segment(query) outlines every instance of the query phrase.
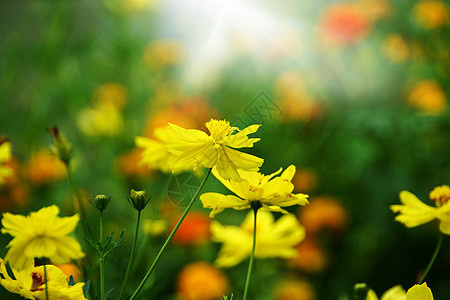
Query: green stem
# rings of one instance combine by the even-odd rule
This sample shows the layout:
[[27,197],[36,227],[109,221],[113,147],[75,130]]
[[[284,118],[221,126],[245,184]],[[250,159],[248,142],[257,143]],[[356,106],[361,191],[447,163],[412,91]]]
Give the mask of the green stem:
[[422,284],[424,282],[425,278],[430,270],[440,250],[443,239],[443,235],[441,233],[439,237],[438,243],[425,271],[420,279],[418,284]]
[[[80,191],[74,182],[72,172],[69,164],[66,164],[66,170],[68,175],[68,179],[70,183],[73,192],[75,196],[76,202],[78,205],[79,209],[80,217],[83,223],[85,222],[86,218],[86,213],[84,207],[82,203],[82,196]],[[76,211],[76,207],[72,196],[72,204],[75,211]]]
[[249,265],[247,275],[245,287],[244,291],[243,300],[246,300],[248,292],[250,279],[251,276],[253,263],[254,259],[254,255],[256,243],[256,239],[257,219],[257,212],[259,208],[260,207],[253,207],[254,215],[254,219],[253,238],[252,253],[251,253]]
[[128,279],[129,273],[131,270],[134,259],[134,255],[138,237],[139,227],[141,212],[139,209],[138,212],[136,226],[134,240],[131,252],[126,271],[123,283],[120,294],[119,299],[123,299],[123,297],[125,289],[126,284]]
[[[100,272],[100,296],[101,300],[104,300],[105,298],[104,285],[104,253],[101,249],[99,266]],[[100,211],[100,234],[99,232],[100,238],[100,243],[102,243],[103,239],[103,211]]]
[[211,173],[211,169],[209,169],[193,197],[186,208],[179,220],[165,242],[157,255],[148,271],[135,291],[129,300],[134,300],[143,287],[146,282],[155,268],[161,256],[178,229],[199,195],[208,178]]
[[49,300],[48,289],[47,273],[46,264],[43,265],[44,269],[45,285],[45,292],[46,300]]

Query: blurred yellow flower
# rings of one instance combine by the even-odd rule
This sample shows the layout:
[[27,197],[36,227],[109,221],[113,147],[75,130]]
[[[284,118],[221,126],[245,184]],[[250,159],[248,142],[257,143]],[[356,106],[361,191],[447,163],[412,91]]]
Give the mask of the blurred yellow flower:
[[[273,257],[290,258],[295,257],[298,253],[295,247],[305,236],[305,230],[299,223],[295,216],[291,214],[285,215],[275,221],[273,216],[270,212],[259,210],[257,216],[255,257],[262,258],[269,258]],[[253,233],[254,213],[250,211],[243,222],[240,226],[223,225],[216,221],[212,222],[211,226],[212,240],[223,244],[218,257],[215,263],[220,267],[231,267],[238,264],[251,255],[253,240]]]
[[120,111],[114,105],[108,104],[104,104],[106,105],[101,105],[91,108],[90,107],[86,108],[79,113],[77,120],[77,124],[81,131],[83,131],[86,135],[95,136],[100,135],[107,136],[111,136],[115,135],[119,133],[123,130],[124,124],[123,118]]
[[13,169],[9,166],[4,164],[4,163],[9,161],[12,159],[11,150],[11,144],[8,140],[4,139],[0,139],[0,185],[5,183],[5,179],[12,176],[13,174]]
[[441,186],[435,188],[430,194],[430,198],[435,201],[439,207],[432,207],[422,202],[413,194],[407,191],[402,191],[400,194],[400,199],[403,205],[391,205],[391,210],[396,213],[400,213],[395,219],[410,228],[418,226],[429,222],[435,219],[440,219],[440,231],[446,234],[450,234],[450,202],[448,201],[450,198],[450,187],[446,186]]
[[408,58],[410,54],[410,49],[407,43],[401,35],[397,34],[390,34],[385,40],[382,45],[382,48],[384,53],[388,59],[395,63],[401,63],[405,62]]
[[416,3],[413,9],[413,16],[419,25],[426,29],[433,29],[445,26],[445,25],[449,24],[449,15],[448,13],[449,9],[448,4],[442,1],[436,0],[424,0]]
[[58,157],[52,154],[48,151],[43,150],[32,154],[32,155],[28,163],[25,167],[25,174],[31,183],[35,185],[41,185],[53,182],[63,178],[66,176],[66,169],[64,165]]
[[[384,293],[380,300],[434,300],[433,295],[431,289],[424,283],[420,285],[417,284],[410,288],[407,292],[399,285],[393,287]],[[370,290],[367,297],[367,300],[377,300],[379,299],[374,291]]]
[[144,59],[147,65],[152,69],[157,69],[157,70],[170,65],[174,65],[178,64],[182,60],[184,52],[184,47],[179,41],[171,39],[167,39],[163,40],[159,40],[153,41],[149,43],[146,49]]
[[[261,158],[232,149],[233,148],[252,147],[254,143],[260,140],[259,138],[248,138],[248,135],[257,131],[260,125],[252,125],[240,131],[237,127],[231,127],[228,121],[212,119],[204,125],[209,129],[210,135],[202,131],[194,129],[186,129],[170,123],[168,127],[159,130],[155,130],[155,136],[159,141],[153,140],[146,138],[137,137],[136,141],[139,147],[145,148],[144,150],[142,162],[148,164],[151,169],[153,164],[164,171],[169,169],[175,172],[189,169],[196,170],[198,166],[209,168],[216,167],[219,174],[225,178],[240,181],[238,170],[257,171],[264,161]],[[159,158],[155,158],[156,154],[159,154]]]
[[[201,195],[200,199],[204,207],[213,209],[209,217],[213,217],[227,208],[231,208],[239,210],[250,208],[252,202],[259,202],[262,206],[263,210],[287,213],[287,211],[281,208],[296,205],[306,205],[308,202],[308,195],[299,193],[300,194],[293,194],[294,186],[291,181],[295,173],[295,166],[291,165],[282,173],[282,167],[276,172],[269,175],[265,175],[258,172],[254,172],[238,171],[242,181],[225,180],[214,167],[213,172],[214,176],[220,180],[230,191],[234,192],[238,196],[230,195],[225,195],[217,193],[206,193]],[[279,177],[274,176],[281,174]]]
[[151,236],[159,236],[163,235],[167,231],[169,227],[169,223],[167,220],[163,219],[159,219],[155,220],[151,219],[145,219],[142,224],[142,228],[143,232]]
[[220,299],[227,291],[229,287],[229,284],[227,279],[222,272],[207,262],[196,262],[188,265],[182,270],[178,276],[177,283],[177,293],[181,300],[211,300]]
[[127,89],[122,85],[118,83],[105,83],[97,88],[93,93],[93,106],[95,107],[112,106],[118,109],[123,109],[126,103],[127,99]]
[[[10,292],[18,294],[27,299],[46,299],[44,266],[34,267],[34,263],[30,264],[24,269],[19,271],[12,268],[14,279],[8,274],[4,261],[0,257],[0,283],[4,288]],[[72,286],[69,286],[68,281],[68,276],[63,273],[60,269],[52,265],[46,265],[47,280],[47,284],[49,299],[74,300],[79,300],[86,299],[83,294],[83,289],[84,283],[78,283]]]
[[440,85],[436,81],[432,80],[423,80],[413,85],[409,93],[408,98],[408,102],[423,111],[424,113],[436,115],[440,114],[446,109],[447,105],[447,101],[446,96]]
[[390,2],[386,0],[356,0],[356,4],[360,6],[363,11],[367,14],[371,21],[375,21],[387,16],[390,12],[391,11]]
[[312,300],[316,299],[315,292],[313,286],[309,283],[305,281],[297,279],[292,278],[292,279],[288,278],[281,281],[275,286],[273,300]]
[[9,262],[12,268],[19,270],[23,270],[32,263],[34,258],[47,257],[55,264],[63,264],[68,262],[72,259],[78,259],[84,256],[79,243],[74,238],[67,236],[76,229],[75,228],[79,220],[78,214],[70,217],[58,217],[59,209],[57,206],[53,205],[31,213],[27,216],[4,213],[2,220],[3,227],[0,231],[4,234],[10,234],[13,238],[8,245],[9,250],[4,260]]

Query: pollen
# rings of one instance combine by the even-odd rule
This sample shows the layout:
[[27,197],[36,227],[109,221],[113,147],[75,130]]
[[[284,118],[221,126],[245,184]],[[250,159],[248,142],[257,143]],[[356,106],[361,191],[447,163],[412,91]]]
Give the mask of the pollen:
[[233,130],[231,126],[230,125],[229,121],[223,120],[218,120],[212,119],[205,124],[205,125],[209,131],[211,135],[211,136],[216,142],[220,141],[233,132]]
[[32,291],[36,291],[44,288],[41,286],[45,284],[45,279],[43,275],[43,274],[36,272],[32,272],[32,286],[30,290]]
[[442,185],[444,186],[439,186],[434,188],[430,193],[429,195],[430,199],[436,202],[438,206],[441,206],[447,203],[450,199],[450,187],[446,185]]

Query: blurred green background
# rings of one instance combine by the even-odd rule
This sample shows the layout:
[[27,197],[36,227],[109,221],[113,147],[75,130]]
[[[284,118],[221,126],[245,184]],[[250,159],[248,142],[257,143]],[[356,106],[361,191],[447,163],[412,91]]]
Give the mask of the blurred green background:
[[[146,219],[159,218],[171,225],[187,203],[175,195],[181,187],[174,180],[198,184],[200,179],[190,174],[170,175],[138,166],[140,154],[133,143],[136,136],[152,136],[153,129],[171,122],[187,128],[205,129],[203,124],[212,117],[226,119],[240,128],[253,124],[263,125],[255,135],[262,139],[248,152],[264,158],[263,173],[268,174],[293,164],[297,167],[296,191],[310,194],[310,207],[291,207],[307,230],[307,239],[299,245],[299,260],[257,259],[251,286],[251,299],[346,299],[356,282],[365,282],[379,294],[400,283],[406,290],[417,281],[429,261],[439,234],[436,222],[410,230],[395,221],[389,206],[399,203],[398,194],[403,190],[410,191],[429,204],[428,193],[436,186],[450,183],[450,114],[448,109],[450,64],[449,4],[436,0],[406,1],[360,0],[356,1],[219,1],[179,0],[31,1],[19,0],[0,2],[0,134],[12,141],[15,176],[0,188],[0,211],[25,214],[54,203],[61,207],[62,215],[70,215],[70,187],[61,166],[47,151],[52,139],[45,129],[56,125],[75,147],[74,172],[75,180],[87,199],[99,194],[112,195],[111,206],[105,213],[107,231],[126,232],[127,243],[107,258],[107,290],[114,288],[112,300],[118,296],[130,249],[135,213],[125,200],[131,189],[146,189],[153,197],[143,214]],[[207,210],[198,202],[194,208],[201,216],[185,227],[187,237],[174,243],[164,256],[141,299],[189,299],[180,287],[181,271],[190,264],[199,261],[214,262],[221,245],[209,241]],[[450,298],[449,276],[450,256],[448,239],[444,239],[442,250],[427,280],[437,300]],[[163,241],[167,228],[161,236],[149,229],[142,231],[139,246],[139,262],[131,279],[130,291],[137,285]],[[220,270],[228,282],[228,293],[242,294],[247,266],[247,260],[235,267]],[[226,211],[215,218],[225,224],[240,224],[246,212]],[[210,180],[204,190],[227,192],[216,180]],[[89,209],[90,225],[97,230],[97,213]],[[17,299],[1,288],[1,299]],[[0,243],[6,246],[11,237],[2,234]],[[84,281],[96,275],[84,273],[79,280]],[[199,271],[200,282],[211,278]]]

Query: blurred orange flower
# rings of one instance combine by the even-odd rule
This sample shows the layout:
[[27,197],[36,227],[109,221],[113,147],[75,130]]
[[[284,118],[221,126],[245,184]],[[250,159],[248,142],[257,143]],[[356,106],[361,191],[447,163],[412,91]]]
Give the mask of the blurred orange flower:
[[317,187],[318,181],[317,175],[312,171],[307,169],[300,169],[302,168],[298,169],[292,180],[292,182],[294,185],[294,191],[307,193],[312,191]]
[[97,88],[92,95],[92,101],[94,107],[101,107],[105,105],[109,105],[113,106],[118,109],[123,109],[127,101],[128,96],[127,93],[127,89],[122,85],[118,83],[105,83]]
[[27,179],[34,185],[43,185],[48,184],[66,177],[66,170],[64,165],[58,157],[46,150],[41,150],[37,152],[32,154],[26,166],[24,172]]
[[435,115],[439,115],[446,109],[447,105],[447,99],[445,94],[440,85],[436,81],[432,80],[423,80],[418,82],[413,85],[409,92],[408,98],[408,102],[412,105],[418,108],[423,112],[427,114]]
[[14,158],[3,164],[13,170],[13,176],[6,178],[5,183],[6,184],[0,185],[0,212],[5,212],[7,211],[12,212],[16,209],[24,205],[28,196],[29,189],[22,179],[18,177],[19,171],[21,167],[18,161]]
[[148,167],[140,163],[141,158],[143,150],[136,148],[122,155],[117,159],[116,163],[118,168],[121,173],[127,177],[139,177],[148,175],[151,171]]
[[303,207],[300,212],[299,217],[301,224],[303,224],[305,228],[308,233],[314,233],[324,228],[328,228],[330,229],[337,230],[341,229],[346,226],[347,220],[347,212],[343,206],[339,202],[339,201],[332,197],[316,197],[312,199],[311,198],[309,206]]
[[274,291],[274,295],[273,300],[312,300],[316,299],[315,292],[313,286],[309,283],[305,281],[293,278],[286,278],[276,284]]
[[81,271],[75,264],[71,263],[66,263],[68,264],[56,265],[67,277],[72,276],[75,283],[80,281],[82,278],[82,273]]
[[177,280],[177,293],[181,300],[213,300],[222,298],[228,290],[229,284],[227,279],[222,272],[221,272],[211,264],[207,262],[196,262],[186,266],[180,273]]
[[298,70],[290,70],[283,73],[275,80],[274,85],[275,96],[279,101],[280,108],[282,112],[281,118],[285,120],[302,120],[307,121],[320,115],[320,108],[315,98],[308,91],[305,80]]
[[324,46],[337,47],[352,45],[366,37],[371,27],[370,21],[366,13],[360,5],[348,2],[332,3],[323,13],[320,22],[320,26],[323,30],[321,37],[321,41]]
[[360,6],[363,11],[367,14],[370,19],[370,20],[375,21],[385,17],[389,14],[391,9],[390,2],[386,0],[359,0],[355,3]]
[[382,45],[382,49],[384,53],[388,59],[395,63],[401,63],[405,62],[408,58],[410,54],[410,48],[408,44],[403,37],[398,34],[390,34],[384,41]]
[[[200,212],[194,211],[187,215],[185,219],[181,225],[178,229],[173,238],[173,242],[181,245],[200,245],[208,242],[211,234],[210,229],[210,218],[206,215]],[[172,228],[173,228],[178,220],[178,218],[174,218],[174,223],[173,221]]]
[[163,40],[156,40],[149,43],[145,51],[144,58],[145,63],[152,69],[160,69],[170,65],[175,65],[181,62],[183,58],[184,54],[184,47],[179,41],[171,39],[167,39]]
[[312,237],[308,237],[300,243],[296,248],[298,252],[297,256],[289,261],[289,265],[298,268],[307,272],[315,273],[323,270],[326,266],[327,262],[327,258],[325,254],[321,248],[317,243]]
[[206,100],[201,98],[190,98],[186,99],[181,99],[171,104],[165,108],[157,111],[148,118],[144,131],[144,136],[150,137],[154,137],[153,132],[154,129],[160,127],[165,127],[169,123],[185,128],[202,129],[205,123],[214,117],[218,116],[218,112],[210,106]]
[[413,9],[413,16],[417,23],[422,27],[426,29],[433,29],[437,28],[442,27],[449,24],[449,9],[448,4],[442,1],[436,0],[424,0],[416,3]]

